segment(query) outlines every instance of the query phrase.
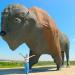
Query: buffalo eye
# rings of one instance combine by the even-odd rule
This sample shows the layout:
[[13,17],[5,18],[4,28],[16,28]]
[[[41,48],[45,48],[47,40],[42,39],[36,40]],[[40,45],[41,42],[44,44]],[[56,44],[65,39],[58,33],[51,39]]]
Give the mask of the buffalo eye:
[[15,18],[15,23],[21,23],[21,19],[19,18]]

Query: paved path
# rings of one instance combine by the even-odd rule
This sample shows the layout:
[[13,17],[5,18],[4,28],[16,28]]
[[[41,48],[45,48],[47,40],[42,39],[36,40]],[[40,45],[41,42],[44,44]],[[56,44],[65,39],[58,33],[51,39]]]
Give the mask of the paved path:
[[[71,66],[68,68],[65,67],[60,70],[61,71],[56,71],[56,69],[53,65],[52,67],[38,67],[40,68],[36,67],[38,68],[33,68],[31,72],[32,73],[27,74],[30,75],[75,75],[75,66]],[[17,68],[11,69],[7,68],[9,69],[6,68],[4,69],[0,69],[0,75],[27,75],[25,74],[24,73],[24,69],[22,68]]]

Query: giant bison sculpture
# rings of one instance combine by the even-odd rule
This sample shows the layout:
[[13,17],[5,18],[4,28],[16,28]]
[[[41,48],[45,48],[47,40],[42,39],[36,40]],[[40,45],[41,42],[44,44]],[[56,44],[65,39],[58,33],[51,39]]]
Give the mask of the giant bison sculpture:
[[59,33],[60,31],[51,17],[43,10],[37,7],[27,8],[21,5],[15,4],[16,5],[12,4],[14,5],[8,5],[3,11],[1,15],[1,33],[2,37],[8,44],[11,49],[14,50],[20,45],[23,43],[25,43],[29,46],[30,50],[30,55],[37,55],[29,60],[30,64],[30,68],[31,68],[33,64],[37,63],[39,58],[41,54],[50,54],[53,58],[57,66],[57,70],[59,70],[61,66],[62,62],[61,52],[60,39]]

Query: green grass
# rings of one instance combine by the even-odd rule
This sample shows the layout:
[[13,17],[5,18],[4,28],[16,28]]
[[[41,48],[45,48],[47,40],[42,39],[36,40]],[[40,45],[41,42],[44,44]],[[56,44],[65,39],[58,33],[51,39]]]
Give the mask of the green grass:
[[[35,66],[39,66],[50,65],[57,65],[52,61],[40,61],[40,62],[34,65]],[[70,65],[75,65],[75,61],[70,61]],[[66,66],[66,61],[65,64]]]
[[23,62],[0,62],[0,68],[8,68],[6,67],[10,68],[17,67],[22,67],[23,66]]
[[[13,61],[9,62],[1,62],[0,60],[0,68],[10,68],[19,67],[23,67],[24,63],[25,62],[13,62],[15,61],[11,62]],[[54,65],[56,64],[52,61],[41,61],[34,65],[35,66],[41,66],[50,65]],[[75,61],[70,61],[70,65],[75,65]],[[66,65],[66,62],[65,63]]]
[[56,64],[52,61],[41,61],[34,65],[35,66],[39,66],[50,65],[54,65]]
[[70,61],[70,65],[75,65],[75,61]]

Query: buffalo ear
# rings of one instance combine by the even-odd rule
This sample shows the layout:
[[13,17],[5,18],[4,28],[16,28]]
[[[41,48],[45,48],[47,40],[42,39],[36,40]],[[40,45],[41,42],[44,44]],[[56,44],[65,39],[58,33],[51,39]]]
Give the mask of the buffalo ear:
[[26,15],[28,16],[29,14],[29,10]]
[[[29,14],[29,11],[28,11],[25,16],[25,17],[29,16],[30,12]],[[25,13],[24,12],[24,14],[25,14]]]

